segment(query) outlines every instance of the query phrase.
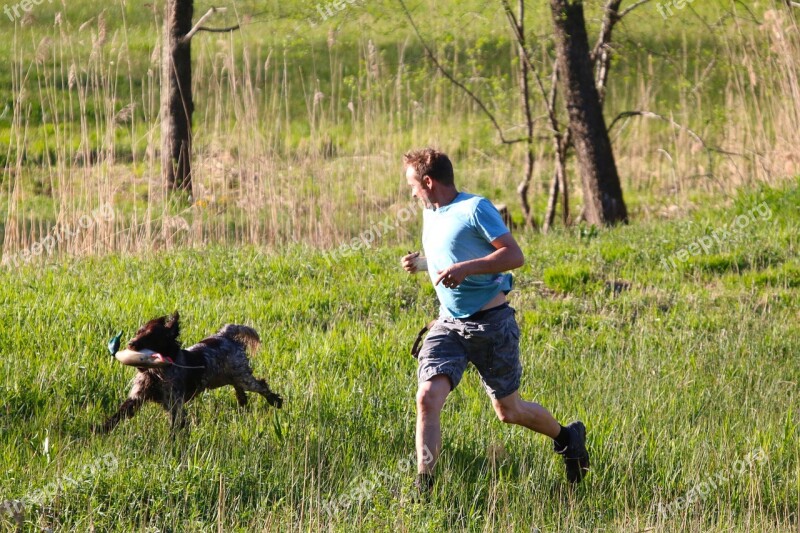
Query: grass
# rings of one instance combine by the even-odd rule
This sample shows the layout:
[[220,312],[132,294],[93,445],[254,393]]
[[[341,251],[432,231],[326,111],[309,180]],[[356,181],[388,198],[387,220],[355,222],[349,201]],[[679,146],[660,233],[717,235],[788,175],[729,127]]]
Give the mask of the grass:
[[[111,242],[112,249],[144,251],[168,237],[161,220],[179,215],[201,227],[186,241],[196,247],[229,243],[282,245],[299,241],[323,247],[350,236],[405,198],[398,157],[410,147],[435,144],[454,156],[461,185],[509,206],[517,220],[522,216],[515,190],[523,175],[524,145],[503,146],[477,106],[431,67],[395,0],[373,0],[355,4],[328,20],[319,21],[315,2],[232,2],[208,24],[221,27],[241,21],[242,30],[231,35],[199,33],[194,41],[194,196],[177,205],[166,199],[160,177],[158,38],[164,2],[144,4],[122,0],[104,5],[82,1],[39,4],[17,25],[0,19],[9,36],[0,43],[0,55],[11,67],[0,73],[0,226],[4,256],[20,252],[59,222],[72,220],[108,201],[118,208],[121,229],[140,224],[149,229]],[[664,21],[653,5],[642,5],[614,29],[614,58],[605,109],[608,122],[621,111],[641,109],[663,114],[686,128],[641,118],[618,122],[611,134],[629,212],[640,221],[673,206],[679,209],[757,183],[777,184],[800,171],[795,149],[800,97],[795,98],[800,42],[795,21],[782,3],[772,0],[747,8],[732,0],[695,3]],[[464,1],[409,3],[424,36],[447,68],[481,97],[497,116],[508,137],[516,137],[521,125],[516,58],[500,3]],[[531,203],[541,223],[553,170],[552,143],[543,119],[537,123],[536,163],[531,190]],[[533,56],[547,85],[554,51],[546,3],[528,5],[528,25]],[[581,210],[581,185],[574,159],[570,159],[568,177],[573,220]],[[601,2],[586,3],[591,41],[598,33]],[[726,152],[707,151],[685,128],[694,130],[712,147],[722,147]],[[545,114],[540,96],[535,94],[533,115]],[[197,3],[195,19],[212,4]]]
[[[472,370],[450,399],[444,415],[445,447],[432,502],[415,505],[408,495],[414,426],[415,362],[407,355],[415,333],[437,310],[429,281],[400,272],[398,256],[418,246],[419,222],[396,224],[408,196],[399,172],[399,155],[410,147],[435,143],[455,158],[459,186],[515,208],[524,147],[503,147],[475,105],[430,68],[394,0],[369,0],[311,28],[315,5],[295,0],[233,3],[212,25],[244,24],[236,35],[200,34],[193,43],[195,86],[195,197],[166,197],[159,176],[157,39],[163,5],[121,1],[106,5],[82,1],[40,4],[17,26],[2,18],[0,103],[0,227],[4,268],[0,270],[0,531],[16,527],[1,502],[48,493],[25,509],[23,530],[120,531],[450,530],[797,531],[800,512],[797,297],[800,289],[797,134],[800,43],[796,20],[782,2],[702,1],[664,20],[647,4],[618,25],[605,115],[633,108],[660,112],[729,152],[707,152],[687,130],[658,121],[633,120],[616,125],[611,136],[633,224],[612,231],[571,225],[543,235],[518,234],[528,259],[511,294],[522,331],[523,396],[542,402],[562,421],[581,418],[588,426],[594,470],[582,486],[569,488],[545,438],[498,423]],[[189,405],[192,429],[170,440],[165,414],[151,407],[104,438],[89,430],[117,407],[134,372],[107,357],[104,344],[121,328],[128,337],[144,320],[180,309],[187,345],[231,321],[254,325],[265,341],[253,364],[287,400],[284,410],[270,410],[259,397],[239,412],[231,389],[211,392]],[[410,3],[425,36],[450,70],[482,96],[513,135],[520,121],[513,48],[499,3],[468,1]],[[528,5],[530,40],[546,78],[553,52],[546,3]],[[540,219],[553,166],[549,133],[539,129],[532,203]],[[30,264],[19,258],[49,234],[65,238]],[[76,230],[82,216],[108,203],[115,219]],[[571,160],[569,177],[573,214],[580,211],[580,182]],[[384,230],[369,248],[352,246],[367,229]],[[597,33],[599,2],[586,5],[591,36]],[[722,228],[755,213],[745,227],[717,240]],[[674,504],[702,489],[704,497],[683,509]],[[211,5],[197,3],[195,19]]]
[[[436,312],[435,296],[428,280],[403,274],[397,259],[419,239],[399,234],[329,263],[325,255],[300,243],[277,251],[216,247],[54,261],[0,271],[0,399],[0,499],[22,499],[47,486],[59,489],[25,514],[25,530],[118,531],[276,531],[324,529],[334,531],[507,531],[536,528],[542,531],[793,531],[798,527],[800,439],[798,405],[800,330],[797,319],[800,181],[780,189],[763,188],[739,194],[727,208],[697,210],[688,218],[589,232],[561,229],[549,235],[521,237],[528,264],[518,272],[512,299],[521,327],[524,396],[547,405],[561,421],[585,420],[594,469],[582,485],[570,488],[546,438],[498,422],[473,370],[448,400],[443,417],[445,443],[435,492],[429,504],[413,504],[407,491],[413,476],[404,461],[413,453],[415,362],[407,353],[417,328]],[[253,366],[287,401],[280,412],[254,397],[248,411],[238,411],[232,389],[210,391],[189,405],[192,429],[170,440],[166,415],[152,405],[105,437],[93,436],[89,429],[116,408],[134,371],[109,359],[104,343],[121,328],[128,337],[145,320],[177,309],[183,314],[183,341],[190,344],[229,321],[254,325],[264,340]],[[764,201],[774,216],[747,228],[746,236],[721,243],[712,254],[732,259],[664,269],[662,259]],[[657,509],[703,487],[705,497],[664,517]],[[11,516],[2,514],[2,528],[13,528]],[[600,282],[621,282],[619,292]]]

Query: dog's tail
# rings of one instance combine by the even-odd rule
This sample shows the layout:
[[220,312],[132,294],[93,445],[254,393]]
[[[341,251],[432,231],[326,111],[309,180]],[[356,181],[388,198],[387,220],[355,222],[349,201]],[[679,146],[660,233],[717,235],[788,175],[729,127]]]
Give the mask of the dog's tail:
[[253,328],[244,325],[228,324],[218,331],[217,335],[230,339],[239,343],[252,352],[256,351],[260,345],[260,338],[258,334]]

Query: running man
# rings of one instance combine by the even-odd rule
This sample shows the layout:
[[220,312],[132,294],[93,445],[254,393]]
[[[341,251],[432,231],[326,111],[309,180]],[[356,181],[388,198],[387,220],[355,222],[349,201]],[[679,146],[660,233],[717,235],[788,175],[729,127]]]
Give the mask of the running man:
[[424,204],[423,245],[425,256],[413,253],[402,258],[402,267],[410,273],[427,270],[434,285],[440,304],[439,317],[426,338],[419,353],[416,434],[418,470],[415,486],[424,495],[433,487],[433,470],[441,449],[440,414],[449,393],[458,385],[469,362],[475,366],[500,421],[523,426],[554,439],[554,452],[561,455],[565,463],[567,479],[573,483],[580,482],[589,467],[589,456],[585,446],[585,426],[578,420],[564,427],[541,405],[523,400],[518,393],[522,369],[519,358],[519,331],[514,311],[505,298],[512,287],[513,276],[506,272],[524,265],[523,253],[496,209],[487,199],[456,190],[452,162],[444,153],[428,148],[404,154],[405,177],[413,195]]

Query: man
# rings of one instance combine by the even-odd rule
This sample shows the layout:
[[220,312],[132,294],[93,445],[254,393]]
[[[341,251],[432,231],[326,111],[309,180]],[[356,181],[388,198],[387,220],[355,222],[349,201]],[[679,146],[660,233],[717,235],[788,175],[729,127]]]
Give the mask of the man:
[[518,391],[522,370],[519,358],[519,333],[514,310],[507,302],[506,295],[512,288],[512,275],[505,272],[524,265],[523,253],[491,203],[484,198],[458,191],[455,186],[452,164],[447,155],[429,148],[404,154],[405,177],[413,195],[424,204],[423,245],[425,256],[413,253],[402,258],[403,268],[410,273],[427,270],[435,287],[440,304],[440,315],[425,340],[419,353],[416,436],[418,471],[415,486],[422,493],[428,493],[433,485],[433,469],[441,449],[440,413],[448,395],[459,383],[469,361],[476,367],[498,417],[502,422],[520,425],[554,439],[554,451],[563,456],[568,480],[573,483],[580,481],[589,467],[589,456],[585,446],[585,426],[578,420],[565,427],[561,426],[544,407],[521,399]]

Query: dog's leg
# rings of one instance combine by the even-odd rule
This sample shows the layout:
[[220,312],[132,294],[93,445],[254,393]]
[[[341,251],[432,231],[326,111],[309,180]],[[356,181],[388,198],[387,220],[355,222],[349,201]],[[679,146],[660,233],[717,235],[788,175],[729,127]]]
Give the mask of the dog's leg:
[[160,402],[163,407],[170,415],[170,428],[173,435],[177,430],[185,428],[187,422],[186,413],[184,407],[185,401],[181,391],[172,389],[166,393]]
[[237,400],[239,407],[243,408],[247,406],[248,399],[246,395],[245,390],[238,386],[234,385]]
[[116,413],[107,419],[99,430],[102,433],[109,433],[121,420],[133,417],[144,402],[143,398],[136,397],[134,398],[129,398],[123,402]]
[[172,403],[169,411],[170,413],[171,431],[173,432],[185,428],[187,424],[186,412],[183,406],[183,401]]
[[272,391],[267,384],[266,380],[254,378],[252,375],[247,375],[242,377],[235,387],[240,386],[245,390],[255,392],[263,396],[267,400],[269,404],[277,408],[282,408],[283,399],[277,394]]
[[168,410],[170,415],[171,429],[173,433],[186,427],[187,421],[186,412],[184,406],[184,402],[182,398],[172,398],[168,406]]

